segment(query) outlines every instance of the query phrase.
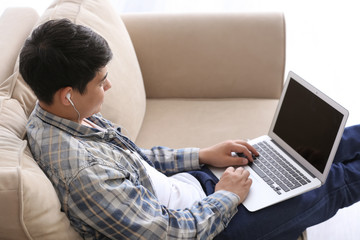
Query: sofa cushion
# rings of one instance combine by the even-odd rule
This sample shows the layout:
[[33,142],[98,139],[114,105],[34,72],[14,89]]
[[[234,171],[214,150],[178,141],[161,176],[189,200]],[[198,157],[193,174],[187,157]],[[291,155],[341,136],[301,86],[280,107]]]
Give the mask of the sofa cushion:
[[[39,17],[37,13],[34,9],[28,8],[7,8],[1,16],[0,21],[1,36],[0,37],[0,47],[1,51],[0,58],[1,65],[0,66],[0,84],[12,74],[14,70],[14,66],[20,49],[24,42],[24,40],[28,35]],[[1,93],[9,92],[10,88],[8,88],[5,92],[1,91]],[[14,31],[15,28],[18,31]]]
[[273,115],[277,106],[278,100],[274,99],[148,99],[147,106],[147,111],[144,120],[142,129],[136,141],[139,146],[143,148],[148,148],[157,145],[167,146],[172,148],[191,147],[207,147],[222,141],[233,139],[250,139],[268,133]]
[[0,127],[6,129],[16,136],[17,138],[22,139],[25,137],[26,132],[25,127],[27,120],[26,114],[25,113],[23,109],[20,105],[17,100],[13,99],[2,98],[0,102]]
[[79,235],[71,228],[70,223],[65,214],[60,211],[61,207],[60,202],[51,183],[33,159],[27,145],[27,141],[23,140],[20,135],[25,131],[25,125],[27,120],[25,113],[20,104],[17,100],[0,97],[0,160],[0,239],[79,239]]
[[[1,62],[0,69],[0,97],[10,97],[12,96],[18,99],[24,109],[27,109],[27,114],[29,114],[34,104],[36,98],[33,93],[23,81],[17,70],[18,64],[16,61],[21,48],[27,36],[28,36],[39,17],[36,11],[30,8],[10,8],[5,10],[0,19],[0,27],[1,31],[0,40],[0,47],[1,51],[0,58]],[[15,64],[15,70],[13,69]]]

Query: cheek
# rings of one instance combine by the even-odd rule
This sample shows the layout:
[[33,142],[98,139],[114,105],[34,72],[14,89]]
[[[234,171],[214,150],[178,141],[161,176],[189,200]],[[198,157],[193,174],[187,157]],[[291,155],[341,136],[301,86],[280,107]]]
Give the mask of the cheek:
[[105,95],[103,91],[99,91],[96,96],[98,97],[94,97],[94,101],[96,101],[96,103],[94,104],[98,105],[102,105],[104,101],[105,97]]
[[100,100],[101,98],[101,103],[104,101],[105,97],[105,91],[104,93],[103,89],[99,95]]
[[85,100],[85,104],[89,106],[89,107],[92,106],[91,108],[98,108],[103,103],[104,99],[104,94],[100,91],[96,91],[89,95],[86,101]]

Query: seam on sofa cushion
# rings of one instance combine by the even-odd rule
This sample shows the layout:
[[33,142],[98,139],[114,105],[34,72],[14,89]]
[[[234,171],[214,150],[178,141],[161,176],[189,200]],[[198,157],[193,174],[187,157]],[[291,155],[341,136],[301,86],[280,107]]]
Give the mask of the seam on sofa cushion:
[[18,180],[19,178],[18,184],[19,184],[18,188],[19,210],[19,221],[25,234],[28,238],[28,239],[32,239],[32,238],[26,226],[24,219],[24,202],[23,195],[24,197],[23,186],[23,180],[21,172],[22,164],[22,160],[21,162],[22,157],[22,153],[25,149],[27,141],[23,141],[23,144],[18,153],[19,165],[17,168],[18,174]]
[[0,84],[0,91],[1,95],[0,96],[6,98],[10,98],[14,89],[16,81],[17,80],[13,80],[16,79],[18,75],[18,72],[15,72],[12,74],[6,79],[1,83]]
[[74,19],[74,23],[77,24],[78,24],[78,19],[83,10],[83,5],[85,1],[85,0],[79,5],[78,10],[78,11],[75,18]]

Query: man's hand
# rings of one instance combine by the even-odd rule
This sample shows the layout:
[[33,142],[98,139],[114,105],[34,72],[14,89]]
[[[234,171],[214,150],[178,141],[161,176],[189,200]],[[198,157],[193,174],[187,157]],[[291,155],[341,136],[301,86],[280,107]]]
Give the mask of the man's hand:
[[[221,143],[215,145],[207,148],[201,149],[199,155],[199,160],[200,164],[207,164],[216,167],[223,167],[239,165],[246,165],[249,161],[253,161],[253,153],[256,157],[258,155],[257,151],[249,144],[245,141],[239,140],[234,141],[228,141]],[[232,152],[243,153],[245,157],[232,156]]]
[[220,190],[224,190],[232,192],[236,194],[240,197],[240,201],[239,204],[243,202],[247,196],[251,185],[253,181],[249,178],[250,172],[241,167],[235,169],[234,167],[228,167],[225,171],[220,179],[220,180],[215,187],[215,192]]

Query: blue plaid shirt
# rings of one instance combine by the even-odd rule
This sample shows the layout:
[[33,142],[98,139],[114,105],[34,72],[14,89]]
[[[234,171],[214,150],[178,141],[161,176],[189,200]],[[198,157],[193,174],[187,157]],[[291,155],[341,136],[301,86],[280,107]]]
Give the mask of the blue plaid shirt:
[[87,119],[106,129],[104,131],[84,126],[69,120],[58,117],[45,111],[37,104],[27,124],[27,131],[29,144],[35,159],[54,185],[62,205],[62,209],[67,215],[75,229],[86,239],[211,239],[224,229],[237,210],[238,197],[234,194],[226,191],[219,191],[208,196],[188,209],[168,209],[160,203],[155,195],[149,175],[140,160],[131,153],[126,148],[136,152],[157,169],[167,175],[199,168],[198,155],[200,149],[190,148],[175,150],[162,147],[155,147],[150,150],[140,150],[128,139],[121,134],[119,128],[115,128],[113,124],[97,114]]

